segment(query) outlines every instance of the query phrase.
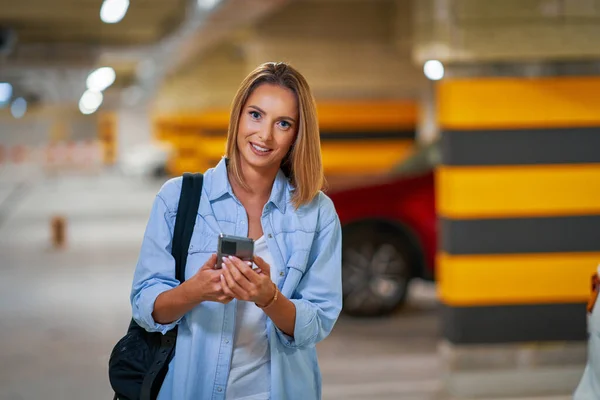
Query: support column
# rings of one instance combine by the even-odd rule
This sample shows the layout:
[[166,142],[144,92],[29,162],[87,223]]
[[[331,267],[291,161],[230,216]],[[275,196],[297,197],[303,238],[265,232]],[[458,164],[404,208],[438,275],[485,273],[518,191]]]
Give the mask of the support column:
[[439,139],[439,129],[437,119],[435,88],[435,83],[430,81],[424,84],[419,97],[419,113],[416,134],[416,140],[419,144],[424,145],[434,142]]
[[105,162],[108,164],[113,164],[118,162],[130,152],[138,146],[148,144],[152,141],[152,131],[151,116],[149,111],[146,106],[140,106],[131,108],[123,108],[100,116],[101,133],[101,137],[106,136],[105,141],[106,144],[105,149],[105,160],[110,160],[112,156],[112,162]]
[[442,339],[440,351],[445,369],[444,390],[452,398],[471,398],[503,396],[543,396],[572,393],[581,377],[586,357],[586,303],[590,290],[590,279],[600,261],[600,242],[597,234],[600,216],[600,77],[546,77],[542,78],[486,77],[448,79],[439,83],[437,94],[438,114],[441,130],[442,165],[438,168],[436,187],[440,235],[437,277],[442,308]]

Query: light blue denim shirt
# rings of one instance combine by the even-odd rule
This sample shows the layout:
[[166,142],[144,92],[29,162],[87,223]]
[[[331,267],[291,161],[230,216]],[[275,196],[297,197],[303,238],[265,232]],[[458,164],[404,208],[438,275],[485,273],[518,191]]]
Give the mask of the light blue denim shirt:
[[[321,398],[321,375],[318,365],[315,345],[330,333],[339,315],[342,305],[341,260],[341,226],[332,201],[321,191],[310,203],[295,209],[291,202],[291,185],[283,173],[279,171],[261,217],[263,232],[274,261],[276,283],[282,294],[291,300],[297,309],[293,338],[283,333],[267,317],[267,331],[271,356],[271,398],[275,400],[308,400]],[[215,302],[203,302],[172,324],[165,325],[156,323],[152,317],[154,302],[159,294],[180,284],[175,278],[175,264],[171,252],[172,235],[182,181],[180,177],[167,181],[156,196],[146,230],[134,276],[131,297],[133,317],[139,325],[150,331],[166,332],[179,323],[176,352],[158,397],[159,400],[192,400],[224,399],[232,354],[235,326],[235,300],[226,305]],[[201,200],[187,260],[186,279],[194,275],[197,271],[217,249],[217,240],[219,233],[241,236],[248,236],[248,219],[244,208],[234,195],[228,179],[224,158],[216,167],[206,172]]]

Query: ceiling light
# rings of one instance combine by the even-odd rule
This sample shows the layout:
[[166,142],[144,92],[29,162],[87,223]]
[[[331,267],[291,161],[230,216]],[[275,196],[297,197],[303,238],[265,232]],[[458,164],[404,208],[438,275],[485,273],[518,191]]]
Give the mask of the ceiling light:
[[79,106],[80,112],[85,115],[89,115],[94,113],[98,109],[87,109],[82,106],[80,102]]
[[129,5],[129,0],[104,0],[100,12],[100,17],[102,21],[108,24],[118,23],[123,19],[127,12]]
[[11,113],[14,118],[18,119],[22,118],[25,114],[27,110],[27,103],[25,99],[21,97],[15,99],[12,104],[11,107]]
[[219,0],[197,0],[198,7],[202,9],[208,10],[213,8],[221,1]]
[[114,83],[116,78],[116,74],[113,68],[109,67],[102,67],[90,73],[87,79],[86,84],[88,89],[94,91],[99,92],[104,90]]
[[423,69],[426,77],[431,80],[439,80],[443,78],[444,74],[444,66],[440,61],[436,60],[429,60],[425,62]]
[[92,113],[96,111],[103,102],[103,96],[101,92],[89,90],[86,90],[82,96],[79,102],[79,108],[82,113],[87,115]]
[[13,89],[11,84],[9,83],[4,82],[0,82],[0,105],[9,101],[11,100],[12,94]]

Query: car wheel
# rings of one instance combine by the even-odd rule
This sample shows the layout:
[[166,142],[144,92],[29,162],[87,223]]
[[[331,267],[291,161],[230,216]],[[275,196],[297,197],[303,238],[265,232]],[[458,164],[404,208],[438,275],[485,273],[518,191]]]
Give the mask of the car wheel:
[[343,233],[342,256],[343,309],[346,314],[356,316],[382,316],[392,312],[406,300],[409,282],[412,275],[410,246],[396,228],[388,224],[374,222],[355,224],[346,228]]

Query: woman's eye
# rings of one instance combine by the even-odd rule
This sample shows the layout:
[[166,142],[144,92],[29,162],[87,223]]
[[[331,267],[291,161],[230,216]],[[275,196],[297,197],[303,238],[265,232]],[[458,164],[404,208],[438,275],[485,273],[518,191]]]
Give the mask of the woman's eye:
[[291,127],[291,124],[289,122],[285,121],[280,121],[280,124],[281,128],[285,129],[289,129],[287,128]]
[[259,119],[260,117],[260,113],[256,111],[250,111],[249,113],[252,118],[255,119]]

